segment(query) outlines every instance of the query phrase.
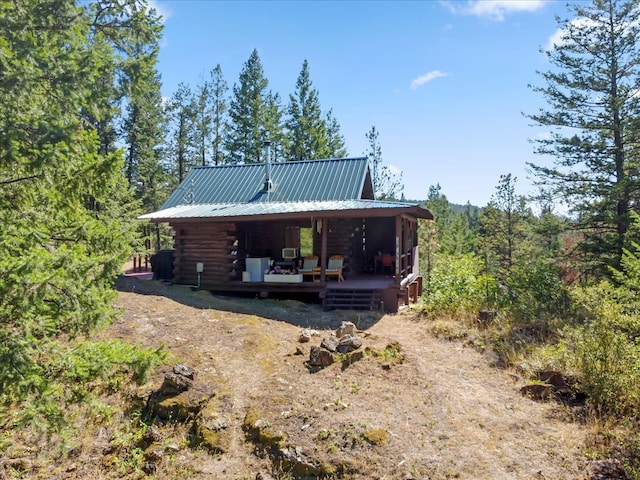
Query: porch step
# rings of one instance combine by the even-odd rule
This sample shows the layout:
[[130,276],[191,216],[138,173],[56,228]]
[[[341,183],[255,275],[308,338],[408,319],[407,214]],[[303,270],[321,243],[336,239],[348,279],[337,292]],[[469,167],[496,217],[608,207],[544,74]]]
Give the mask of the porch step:
[[376,310],[381,307],[381,294],[379,290],[345,289],[329,289],[326,294],[323,300],[323,309],[343,308],[350,309],[361,309]]

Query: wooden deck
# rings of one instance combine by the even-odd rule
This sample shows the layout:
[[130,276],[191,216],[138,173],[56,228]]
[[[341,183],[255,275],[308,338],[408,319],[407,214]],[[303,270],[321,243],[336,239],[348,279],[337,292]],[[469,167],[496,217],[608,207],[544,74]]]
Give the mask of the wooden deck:
[[397,311],[399,297],[407,299],[403,303],[408,304],[409,298],[403,290],[396,284],[391,276],[379,275],[351,275],[342,282],[333,279],[323,282],[313,282],[310,277],[301,283],[244,282],[240,281],[230,282],[224,285],[203,285],[202,288],[218,293],[254,294],[263,298],[274,296],[282,297],[287,295],[311,298],[321,301],[325,308],[333,308],[384,309],[389,312]]
[[310,277],[306,277],[302,283],[287,283],[247,282],[237,281],[229,282],[225,285],[219,285],[211,286],[203,285],[203,288],[207,288],[218,291],[257,292],[263,291],[294,292],[308,293],[313,292],[322,292],[328,289],[344,290],[355,289],[368,289],[383,290],[390,287],[394,284],[393,278],[382,275],[358,275],[360,276],[348,275],[343,282],[339,282],[335,279],[331,279],[324,282],[313,282]]

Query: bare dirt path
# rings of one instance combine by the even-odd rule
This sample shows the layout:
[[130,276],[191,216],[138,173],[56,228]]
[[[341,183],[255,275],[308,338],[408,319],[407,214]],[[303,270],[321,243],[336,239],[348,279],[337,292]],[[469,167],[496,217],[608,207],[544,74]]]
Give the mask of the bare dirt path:
[[[199,451],[184,453],[181,458],[191,478],[254,479],[258,471],[271,471],[271,459],[251,443],[242,427],[248,411],[256,412],[275,433],[281,433],[288,448],[310,464],[335,465],[345,478],[426,479],[462,478],[467,479],[583,479],[585,426],[563,420],[562,407],[554,403],[540,403],[521,396],[517,390],[523,384],[507,372],[490,366],[488,357],[460,343],[433,338],[428,324],[407,313],[381,316],[374,313],[341,311],[324,312],[317,306],[291,301],[227,298],[151,281],[122,279],[118,303],[123,315],[103,335],[137,341],[150,346],[166,345],[173,358],[198,370],[198,381],[210,383],[231,400],[233,414],[231,424],[232,439],[229,451],[215,456]],[[316,345],[345,319],[357,324],[364,348],[381,351],[392,342],[399,344],[403,361],[367,356],[351,365],[334,364],[313,374],[306,365],[310,344]],[[300,344],[297,338],[302,327],[314,328],[319,334],[308,344]]]

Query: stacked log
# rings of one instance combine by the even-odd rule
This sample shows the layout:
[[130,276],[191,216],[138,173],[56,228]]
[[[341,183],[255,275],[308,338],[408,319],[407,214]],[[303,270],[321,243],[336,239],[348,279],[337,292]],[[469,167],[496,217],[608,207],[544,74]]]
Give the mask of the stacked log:
[[174,258],[174,281],[181,284],[198,285],[197,263],[202,263],[204,268],[200,275],[200,285],[204,287],[222,284],[241,278],[242,266],[239,261],[238,242],[235,223],[230,222],[220,223],[197,223],[173,224],[175,253]]

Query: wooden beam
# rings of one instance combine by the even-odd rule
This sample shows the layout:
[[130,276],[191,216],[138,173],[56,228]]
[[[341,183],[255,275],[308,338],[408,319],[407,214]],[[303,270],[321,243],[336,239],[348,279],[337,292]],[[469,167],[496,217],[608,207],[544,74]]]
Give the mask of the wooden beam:
[[325,272],[328,260],[327,255],[327,239],[328,235],[327,233],[329,229],[328,226],[328,218],[321,218],[319,219],[322,223],[321,238],[321,272],[320,281],[324,283],[326,280],[326,272]]
[[395,273],[394,278],[396,284],[399,284],[401,280],[401,275],[400,275],[402,259],[401,251],[402,233],[402,217],[399,215],[395,217],[395,256],[396,260],[395,265]]

